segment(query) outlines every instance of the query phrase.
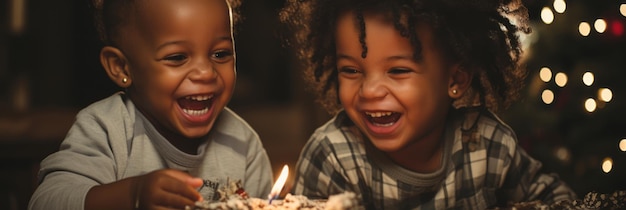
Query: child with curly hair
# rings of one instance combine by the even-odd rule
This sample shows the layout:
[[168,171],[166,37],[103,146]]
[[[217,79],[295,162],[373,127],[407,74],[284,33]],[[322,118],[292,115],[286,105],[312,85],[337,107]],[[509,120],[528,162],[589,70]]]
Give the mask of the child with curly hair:
[[295,34],[289,43],[297,47],[298,55],[305,67],[307,79],[319,95],[320,102],[335,116],[327,123],[316,130],[303,149],[296,167],[296,176],[292,193],[321,199],[347,190],[361,194],[363,203],[368,209],[483,209],[504,206],[517,202],[538,200],[548,203],[574,199],[576,194],[555,175],[540,172],[541,163],[531,157],[518,145],[514,131],[497,117],[496,111],[505,108],[515,100],[524,81],[525,71],[519,61],[522,54],[518,33],[531,33],[527,23],[527,10],[520,0],[493,0],[473,1],[451,0],[289,0],[281,12],[281,19]]
[[31,199],[28,209],[183,209],[200,200],[215,200],[219,198],[219,189],[234,180],[241,180],[244,188],[251,197],[266,197],[271,189],[272,173],[268,156],[256,132],[242,119],[226,106],[233,94],[236,77],[233,26],[239,1],[232,0],[95,0],[93,3],[100,35],[105,45],[100,52],[101,63],[112,81],[125,90],[93,104],[80,111],[59,150],[42,161],[39,174],[40,184]]

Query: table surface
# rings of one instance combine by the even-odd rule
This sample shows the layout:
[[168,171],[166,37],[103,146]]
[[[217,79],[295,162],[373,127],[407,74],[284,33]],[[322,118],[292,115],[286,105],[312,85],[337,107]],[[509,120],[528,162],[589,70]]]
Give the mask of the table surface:
[[75,119],[76,111],[68,109],[51,109],[47,110],[36,110],[25,113],[0,113],[0,209],[27,209],[28,202],[37,185],[37,175],[40,161],[48,155],[58,150],[59,146]]

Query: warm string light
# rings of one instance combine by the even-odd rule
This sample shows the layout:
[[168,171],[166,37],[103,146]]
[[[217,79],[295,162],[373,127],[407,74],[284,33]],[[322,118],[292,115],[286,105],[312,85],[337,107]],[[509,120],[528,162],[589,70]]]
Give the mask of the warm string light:
[[613,96],[613,95],[612,91],[608,88],[600,88],[598,91],[598,99],[604,102],[610,102]]
[[553,3],[553,7],[556,12],[559,13],[564,13],[566,9],[566,4],[564,0],[555,0]]
[[553,92],[551,90],[547,89],[545,89],[542,93],[542,101],[546,104],[551,104],[554,100],[555,97]]
[[[610,102],[613,97],[613,92],[608,88],[599,88],[597,92],[597,100],[592,98],[586,99],[584,105],[585,110],[590,113],[595,111],[598,107],[603,108],[605,103]],[[555,98],[555,94],[552,90],[548,89],[544,89],[541,94],[541,98],[543,102],[548,105],[553,103]],[[555,84],[559,87],[566,87],[568,80],[567,74],[562,72],[558,72],[554,77]],[[552,70],[548,67],[542,67],[539,72],[539,76],[542,81],[546,83],[550,82],[552,78]],[[590,70],[582,74],[582,81],[584,85],[590,87],[594,84],[595,80],[595,76]]]
[[613,162],[612,158],[608,157],[607,157],[603,159],[601,167],[603,172],[606,173],[608,173],[612,170],[613,166]]
[[[554,13],[550,7],[543,7],[541,11],[541,15],[540,16],[542,20],[545,24],[550,24],[554,22],[555,17]],[[566,9],[566,4],[564,0],[555,0],[553,3],[553,7],[555,12],[558,13],[564,13]]]
[[587,86],[591,86],[592,85],[594,81],[594,77],[593,73],[589,72],[585,72],[583,75],[582,79],[584,84]]
[[[602,18],[597,18],[593,23],[593,28],[597,32],[601,34],[610,29],[611,34],[615,36],[621,37],[625,30],[624,25],[618,20],[608,21]],[[554,0],[553,3],[552,8],[546,6],[542,8],[540,13],[540,17],[544,24],[550,25],[554,22],[555,18],[555,12],[560,14],[565,13],[567,6],[566,2],[563,0]],[[579,23],[578,29],[579,34],[585,37],[589,36],[591,32],[592,28],[591,23],[584,21]],[[622,3],[619,7],[619,12],[622,16],[626,17],[626,4]]]
[[584,106],[585,106],[586,111],[590,113],[595,111],[597,107],[597,105],[596,101],[592,98],[588,98],[585,102]]
[[601,19],[597,19],[594,23],[594,29],[599,33],[604,33],[606,31],[607,27],[607,22],[603,19],[599,18]]
[[568,79],[566,74],[562,72],[560,72],[555,75],[555,84],[556,82],[557,86],[562,87],[566,86]]
[[589,35],[591,31],[591,27],[589,23],[585,22],[581,22],[579,25],[578,29],[580,34],[585,37]]
[[[581,21],[578,26],[578,33],[584,37],[588,37],[593,30],[599,34],[607,33],[609,35],[615,37],[621,37],[626,31],[623,21],[614,19],[607,20],[603,18],[597,18],[593,23],[593,25],[586,21]],[[597,93],[596,100],[592,97],[585,99],[584,104],[584,108],[589,114],[595,111],[599,108],[604,108],[605,104],[609,102],[613,99],[614,95],[613,91],[607,87],[597,88]],[[568,6],[564,0],[554,0],[552,7],[542,7],[540,17],[542,22],[548,25],[552,24],[555,20],[555,13],[563,14]],[[543,82],[548,83],[553,79],[557,86],[562,88],[566,86],[568,81],[568,75],[562,72],[555,73],[548,67],[542,67],[539,73],[539,77]],[[569,158],[569,153],[566,147],[559,147],[554,150],[554,155],[561,161],[566,162]],[[605,157],[601,163],[601,168],[603,172],[607,174],[611,172],[614,166],[614,160],[610,157]],[[551,89],[543,89],[541,96],[542,101],[546,104],[550,104],[554,102],[555,94]],[[596,80],[593,72],[589,71],[582,74],[582,82],[587,87],[592,87]],[[618,147],[621,152],[626,152],[626,138],[619,140]],[[626,18],[626,2],[619,5],[619,13]]]
[[541,16],[540,14],[542,21],[546,24],[551,24],[554,20],[554,14],[550,8],[548,7],[544,7],[541,11]]
[[552,77],[552,71],[547,67],[542,67],[540,71],[540,79],[546,83],[550,81]]

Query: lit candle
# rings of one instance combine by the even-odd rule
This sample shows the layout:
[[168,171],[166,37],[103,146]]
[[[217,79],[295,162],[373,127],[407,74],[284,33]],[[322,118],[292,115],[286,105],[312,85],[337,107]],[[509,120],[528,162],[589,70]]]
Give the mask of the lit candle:
[[289,169],[287,165],[285,165],[282,170],[277,180],[274,184],[269,195],[268,196],[269,202],[271,205],[272,200],[276,199],[280,194],[285,183],[287,179],[289,171]]

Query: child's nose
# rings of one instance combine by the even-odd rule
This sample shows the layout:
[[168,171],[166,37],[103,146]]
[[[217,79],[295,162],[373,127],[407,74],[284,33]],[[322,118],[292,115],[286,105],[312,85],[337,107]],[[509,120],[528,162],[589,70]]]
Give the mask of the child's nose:
[[190,80],[198,82],[209,82],[213,80],[217,77],[217,72],[215,66],[210,62],[201,62],[194,66],[192,71],[188,75]]
[[362,83],[359,93],[360,96],[366,99],[377,99],[384,98],[387,94],[388,93],[383,81],[379,78],[365,78]]

